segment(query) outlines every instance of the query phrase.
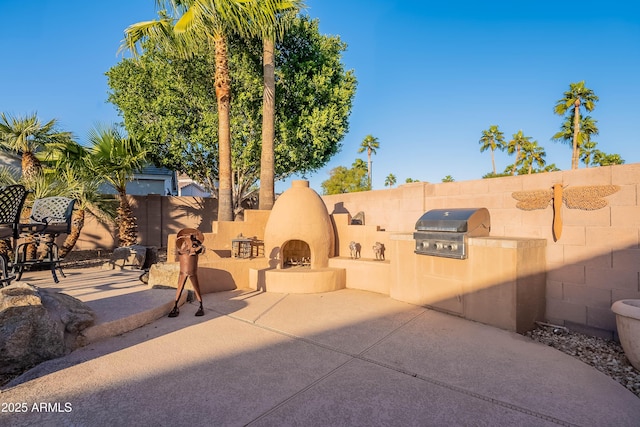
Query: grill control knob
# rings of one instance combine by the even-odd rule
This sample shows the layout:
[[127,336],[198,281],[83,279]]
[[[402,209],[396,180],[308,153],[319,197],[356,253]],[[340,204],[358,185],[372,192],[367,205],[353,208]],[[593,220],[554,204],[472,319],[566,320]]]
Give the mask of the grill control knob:
[[435,244],[436,249],[441,250],[445,247],[444,246],[443,243],[439,242]]

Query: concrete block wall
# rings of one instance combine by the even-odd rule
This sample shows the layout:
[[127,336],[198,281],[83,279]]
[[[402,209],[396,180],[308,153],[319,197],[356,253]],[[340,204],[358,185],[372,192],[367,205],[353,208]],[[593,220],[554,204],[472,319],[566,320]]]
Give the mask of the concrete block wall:
[[[615,318],[609,307],[616,300],[640,297],[640,163],[626,165],[593,168],[520,176],[448,183],[410,183],[391,189],[327,196],[322,196],[329,213],[365,213],[365,224],[387,232],[412,232],[419,217],[429,209],[483,207],[489,208],[492,223],[491,236],[538,238],[547,239],[546,252],[546,317],[549,322],[585,328],[588,333],[615,333]],[[163,247],[167,244],[167,236],[187,227],[199,228],[206,233],[214,232],[213,223],[216,217],[216,200],[192,197],[145,196],[132,198],[132,205],[139,224],[140,244]],[[517,201],[511,196],[514,191],[542,190],[549,189],[558,182],[566,187],[615,184],[620,190],[607,198],[608,205],[601,210],[587,211],[562,207],[563,231],[560,239],[554,242],[552,231],[553,211],[551,206],[540,210],[526,211],[516,208]],[[88,217],[76,249],[114,248],[115,233],[112,227],[105,226]],[[344,235],[339,243],[339,254],[344,257],[350,236]]]
[[[134,215],[137,219],[139,244],[147,246],[166,247],[168,236],[175,233],[184,228],[197,228],[206,233],[212,232],[212,225],[217,216],[217,200],[212,198],[192,197],[172,197],[154,195],[129,197]],[[117,234],[113,224],[103,224],[87,213],[84,227],[74,249],[78,250],[113,249],[117,244]]]
[[[363,211],[367,225],[374,225],[389,231],[412,232],[418,218],[427,210],[441,208],[462,208],[487,207],[491,216],[491,236],[538,238],[547,239],[546,319],[550,322],[582,329],[588,333],[608,336],[615,332],[615,317],[610,309],[612,303],[620,299],[640,297],[640,163],[631,164],[519,176],[448,183],[412,183],[393,189],[339,195],[323,196],[330,213],[335,205],[352,214]],[[563,228],[561,238],[554,242],[552,231],[553,211],[551,205],[544,209],[529,211],[518,209],[512,194],[516,191],[549,190],[556,183],[562,184],[565,190],[572,187],[616,184],[620,190],[604,199],[608,202],[607,207],[591,211],[562,207]]]

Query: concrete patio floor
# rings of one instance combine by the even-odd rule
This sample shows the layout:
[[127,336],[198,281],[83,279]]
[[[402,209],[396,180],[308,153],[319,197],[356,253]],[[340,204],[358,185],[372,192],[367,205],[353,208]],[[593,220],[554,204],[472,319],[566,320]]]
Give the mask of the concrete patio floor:
[[[118,425],[307,426],[441,426],[448,425],[499,426],[506,425],[529,426],[564,425],[595,426],[639,426],[640,400],[621,385],[591,367],[559,351],[513,333],[391,299],[385,295],[349,289],[320,294],[282,294],[240,290],[204,295],[205,317],[195,317],[196,303],[183,304],[179,318],[166,318],[176,291],[168,289],[149,289],[138,281],[139,271],[66,270],[67,276],[55,285],[48,272],[26,272],[22,281],[65,292],[87,302],[97,313],[98,319],[92,343],[66,356],[43,363],[5,386],[0,393],[0,425],[63,425],[86,426]],[[20,403],[25,412],[7,411]]]

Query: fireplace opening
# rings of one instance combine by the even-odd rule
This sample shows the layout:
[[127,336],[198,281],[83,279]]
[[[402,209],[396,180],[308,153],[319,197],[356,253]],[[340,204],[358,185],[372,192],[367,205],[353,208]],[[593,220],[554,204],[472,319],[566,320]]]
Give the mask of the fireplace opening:
[[282,247],[281,251],[283,268],[300,267],[309,267],[311,264],[311,255],[310,246],[305,242],[301,240],[288,240]]

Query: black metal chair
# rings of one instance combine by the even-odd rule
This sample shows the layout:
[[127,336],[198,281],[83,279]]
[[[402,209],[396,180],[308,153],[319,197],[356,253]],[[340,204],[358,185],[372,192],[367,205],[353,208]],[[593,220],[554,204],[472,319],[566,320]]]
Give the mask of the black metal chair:
[[[25,187],[21,185],[11,185],[0,188],[0,240],[9,241],[9,250],[14,250],[16,241],[18,237],[18,226],[22,210],[27,194]],[[9,270],[9,253],[2,253],[0,256],[0,287],[8,286],[15,277]]]
[[42,242],[45,246],[44,256],[33,259],[27,259],[27,248],[32,242],[27,240],[17,246],[14,267],[17,271],[17,280],[20,280],[24,269],[33,265],[45,263],[49,263],[55,284],[59,282],[56,272],[56,268],[64,278],[66,277],[60,265],[60,259],[58,255],[58,246],[55,239],[61,235],[70,233],[72,216],[75,200],[64,197],[49,197],[34,200],[29,222],[18,224],[18,231],[21,237],[31,238],[38,247]]

